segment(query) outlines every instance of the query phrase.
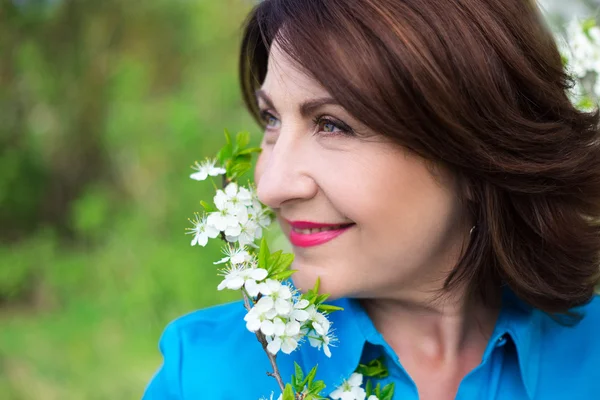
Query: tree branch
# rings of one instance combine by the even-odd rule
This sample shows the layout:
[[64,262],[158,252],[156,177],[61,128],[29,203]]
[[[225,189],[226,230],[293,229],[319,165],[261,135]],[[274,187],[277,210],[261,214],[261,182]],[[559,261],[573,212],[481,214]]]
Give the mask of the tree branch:
[[[285,386],[281,377],[276,361],[276,355],[271,354],[268,350],[267,347],[268,344],[265,335],[259,330],[254,333],[261,344],[268,357],[274,372],[267,372],[267,376],[268,375],[275,378],[283,394]],[[244,288],[242,292],[244,300],[244,306],[249,312],[251,308],[249,296]]]

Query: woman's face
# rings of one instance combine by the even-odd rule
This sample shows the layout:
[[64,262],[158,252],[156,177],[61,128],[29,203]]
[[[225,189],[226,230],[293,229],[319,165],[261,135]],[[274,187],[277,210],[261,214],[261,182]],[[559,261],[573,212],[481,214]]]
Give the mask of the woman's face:
[[[340,106],[329,104],[301,109],[303,103],[331,96],[318,82],[301,72],[275,44],[271,49],[267,75],[258,98],[267,126],[261,146],[263,150],[257,162],[255,177],[259,199],[274,210],[284,233],[292,242],[295,258],[292,268],[299,271],[293,275],[294,284],[302,291],[309,289],[320,276],[322,290],[335,298],[344,296],[403,298],[429,289],[438,288],[457,260],[462,240],[468,236],[468,228],[461,224],[461,211],[453,180],[441,173],[434,177],[423,160],[363,125]],[[306,221],[336,225],[353,224],[332,240],[310,246],[331,233],[307,235],[293,232],[289,221]],[[349,127],[354,133],[343,132]]]

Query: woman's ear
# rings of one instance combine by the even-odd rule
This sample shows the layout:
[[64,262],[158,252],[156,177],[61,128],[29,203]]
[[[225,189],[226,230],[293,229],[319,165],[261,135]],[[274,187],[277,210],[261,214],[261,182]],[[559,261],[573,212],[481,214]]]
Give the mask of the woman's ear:
[[464,200],[464,201],[468,203],[472,203],[476,202],[475,195],[473,188],[473,186],[468,178],[466,178],[463,174],[459,173],[454,174],[456,181],[456,186],[459,193],[460,198]]

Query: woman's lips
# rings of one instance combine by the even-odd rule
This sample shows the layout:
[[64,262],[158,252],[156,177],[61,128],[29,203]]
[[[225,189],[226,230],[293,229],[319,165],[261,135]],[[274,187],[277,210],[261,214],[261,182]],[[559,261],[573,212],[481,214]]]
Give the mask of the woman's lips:
[[296,231],[292,228],[289,234],[290,241],[294,246],[301,247],[309,247],[319,245],[334,239],[339,236],[355,224],[353,224],[342,226],[338,229],[327,230],[313,233],[301,233]]

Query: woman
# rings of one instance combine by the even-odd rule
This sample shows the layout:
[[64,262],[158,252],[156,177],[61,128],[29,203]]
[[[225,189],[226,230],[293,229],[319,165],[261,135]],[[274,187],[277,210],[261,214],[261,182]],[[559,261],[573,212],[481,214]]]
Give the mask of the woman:
[[[557,48],[533,1],[515,0],[266,0],[255,7],[245,25],[240,64],[244,101],[265,130],[255,176],[259,199],[273,210],[294,251],[294,286],[305,291],[320,277],[323,290],[346,310],[331,315],[339,342],[330,359],[308,346],[278,359],[284,380],[290,380],[294,360],[307,370],[318,363],[318,377],[326,382],[328,395],[361,363],[383,355],[390,374],[381,383],[395,382],[395,400],[485,399],[600,399],[600,345],[595,337],[600,324],[600,301],[593,295],[600,276],[600,137],[598,112],[585,114],[572,107],[565,93],[571,83],[565,74]],[[160,342],[165,361],[147,388],[144,399],[256,399],[277,390],[276,381],[265,374],[270,365],[252,333],[245,330],[240,302],[191,313],[168,325]],[[305,230],[328,226],[329,233]]]

